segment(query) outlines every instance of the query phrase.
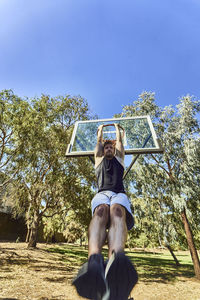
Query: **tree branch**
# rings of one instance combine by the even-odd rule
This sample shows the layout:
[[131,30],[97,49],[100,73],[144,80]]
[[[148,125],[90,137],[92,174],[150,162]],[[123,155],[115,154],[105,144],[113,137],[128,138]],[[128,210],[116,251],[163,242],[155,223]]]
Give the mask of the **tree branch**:
[[18,170],[16,170],[12,177],[8,179],[4,182],[1,184],[0,185],[1,188],[7,184],[11,181],[12,181],[15,175],[17,174]]
[[169,172],[162,166],[161,166],[159,162],[153,154],[151,154],[152,157],[156,162],[161,169],[162,169],[170,176]]
[[53,217],[55,215],[66,211],[68,209],[64,209],[62,210],[58,212],[59,211],[52,213],[54,214],[48,215],[43,214],[42,216],[48,218]]
[[5,141],[6,135],[4,131],[5,130],[2,130],[3,134],[2,141],[1,152],[0,156],[0,160],[1,162],[4,153],[5,145]]

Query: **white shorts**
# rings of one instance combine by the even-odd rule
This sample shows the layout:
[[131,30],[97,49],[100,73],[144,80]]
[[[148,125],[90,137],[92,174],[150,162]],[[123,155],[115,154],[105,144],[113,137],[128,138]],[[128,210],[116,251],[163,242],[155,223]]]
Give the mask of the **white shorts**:
[[92,212],[92,216],[94,213],[94,211],[96,207],[102,204],[106,204],[110,206],[111,206],[114,204],[119,204],[126,208],[126,221],[128,230],[130,230],[134,225],[134,220],[131,209],[131,204],[126,194],[124,193],[117,193],[110,191],[103,191],[97,193],[92,200],[91,204]]

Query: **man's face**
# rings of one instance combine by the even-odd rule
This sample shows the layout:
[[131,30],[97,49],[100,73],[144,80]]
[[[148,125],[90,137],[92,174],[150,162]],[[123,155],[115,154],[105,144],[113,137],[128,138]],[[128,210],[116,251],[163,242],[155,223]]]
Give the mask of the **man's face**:
[[113,145],[111,144],[106,144],[104,147],[104,156],[108,159],[112,159],[114,155],[115,150]]

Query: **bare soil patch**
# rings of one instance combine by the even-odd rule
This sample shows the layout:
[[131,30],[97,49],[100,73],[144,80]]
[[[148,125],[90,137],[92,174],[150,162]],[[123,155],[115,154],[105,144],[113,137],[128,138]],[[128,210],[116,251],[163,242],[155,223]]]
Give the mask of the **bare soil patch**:
[[[52,245],[46,244],[38,244],[37,249],[28,251],[26,243],[0,243],[0,300],[12,300],[37,300],[80,300],[84,298],[79,297],[71,284],[72,279],[78,271],[79,265],[67,261],[67,257],[63,258],[63,253],[53,253],[46,251],[52,247]],[[164,283],[157,278],[154,282],[154,280],[150,281],[140,280],[132,292],[131,296],[136,300],[200,300],[200,282],[193,278],[179,277],[174,282]]]

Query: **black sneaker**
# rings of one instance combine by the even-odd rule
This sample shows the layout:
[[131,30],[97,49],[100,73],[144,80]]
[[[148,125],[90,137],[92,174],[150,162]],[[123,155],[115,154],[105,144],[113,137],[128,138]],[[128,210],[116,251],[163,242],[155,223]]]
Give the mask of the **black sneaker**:
[[100,254],[94,254],[92,255],[91,255],[88,261],[82,266],[73,282],[72,283],[76,288],[77,291],[79,295],[87,299],[100,300],[106,291],[106,284],[104,272],[104,265],[103,256]]
[[105,272],[105,275],[108,286],[109,292],[110,292],[110,296],[109,300],[127,300],[129,295],[134,287],[138,280],[138,276],[136,271],[133,265],[130,260],[126,257],[124,253],[116,253],[118,254],[113,253],[107,264]]

